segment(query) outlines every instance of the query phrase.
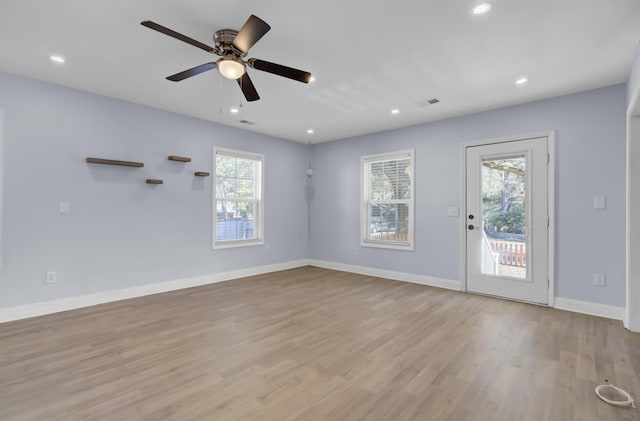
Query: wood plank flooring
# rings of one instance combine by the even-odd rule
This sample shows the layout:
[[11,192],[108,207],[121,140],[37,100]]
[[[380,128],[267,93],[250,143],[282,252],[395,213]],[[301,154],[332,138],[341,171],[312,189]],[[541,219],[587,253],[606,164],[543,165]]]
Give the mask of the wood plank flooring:
[[620,322],[531,305],[312,267],[307,267],[92,307],[0,325],[0,420],[399,420],[638,420],[640,410],[612,407],[598,400],[593,389],[606,378],[640,400],[640,335],[627,332]]

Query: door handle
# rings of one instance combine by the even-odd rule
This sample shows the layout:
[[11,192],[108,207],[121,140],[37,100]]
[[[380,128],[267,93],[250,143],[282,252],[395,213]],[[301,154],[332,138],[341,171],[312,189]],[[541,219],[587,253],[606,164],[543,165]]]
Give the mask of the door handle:
[[474,228],[474,225],[470,225],[472,224],[468,225],[468,229],[470,230],[474,230],[475,226]]

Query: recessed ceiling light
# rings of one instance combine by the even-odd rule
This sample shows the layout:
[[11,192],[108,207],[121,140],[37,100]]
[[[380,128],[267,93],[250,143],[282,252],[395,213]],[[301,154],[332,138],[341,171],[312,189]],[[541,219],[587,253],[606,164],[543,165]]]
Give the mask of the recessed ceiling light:
[[50,60],[56,63],[60,63],[61,64],[65,62],[65,61],[64,57],[57,55],[51,55],[50,58]]
[[314,130],[313,129],[309,129],[306,131],[308,135],[309,133],[310,135],[314,133]]
[[231,108],[229,111],[234,114],[237,114],[239,111],[239,109],[237,108]]
[[401,111],[398,109],[392,109],[391,112],[391,114],[395,114],[394,115],[399,113]]
[[522,77],[518,79],[517,79],[515,83],[518,85],[523,85],[527,84],[528,80],[526,77]]
[[474,15],[478,15],[487,13],[491,8],[491,4],[487,3],[481,3],[474,8],[472,12]]

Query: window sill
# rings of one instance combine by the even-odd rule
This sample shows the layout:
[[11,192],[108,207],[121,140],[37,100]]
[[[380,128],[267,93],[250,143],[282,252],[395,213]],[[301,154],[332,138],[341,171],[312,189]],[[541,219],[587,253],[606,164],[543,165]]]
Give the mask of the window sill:
[[387,242],[366,240],[361,240],[360,245],[362,247],[366,247],[379,248],[399,250],[408,251],[414,251],[414,246],[410,243],[397,243],[395,244]]
[[214,250],[223,249],[236,248],[256,246],[264,245],[264,240],[238,240],[234,241],[230,240],[231,241],[218,242],[214,242],[212,249]]

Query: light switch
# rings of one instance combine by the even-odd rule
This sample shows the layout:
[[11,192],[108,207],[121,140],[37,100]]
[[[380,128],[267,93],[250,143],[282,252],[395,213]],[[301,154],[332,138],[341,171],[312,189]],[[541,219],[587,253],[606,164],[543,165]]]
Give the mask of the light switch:
[[595,209],[605,209],[606,207],[606,197],[602,196],[598,196],[600,197],[594,197],[593,201],[594,205],[593,205]]
[[594,285],[602,287],[605,287],[606,285],[606,274],[596,273],[594,275]]
[[50,272],[46,272],[46,274],[45,283],[49,284],[56,283],[57,279],[57,276],[55,271],[48,271]]
[[449,206],[447,215],[450,217],[458,217],[459,215],[459,211],[457,206]]
[[70,213],[70,203],[68,202],[60,202],[60,213]]

